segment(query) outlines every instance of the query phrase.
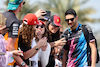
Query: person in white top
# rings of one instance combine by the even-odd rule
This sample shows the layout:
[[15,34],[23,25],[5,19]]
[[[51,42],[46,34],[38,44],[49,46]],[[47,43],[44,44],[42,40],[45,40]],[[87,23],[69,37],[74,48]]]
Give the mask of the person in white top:
[[[46,44],[48,45],[46,45],[39,50],[39,51],[36,55],[29,59],[30,60],[32,61],[32,66],[34,67],[38,67],[38,63],[39,65],[38,61],[40,61],[41,65],[41,67],[46,67],[47,63],[48,64],[50,52],[51,52],[51,47],[49,43]],[[44,22],[39,20],[39,22],[38,20],[39,24],[35,26],[35,35],[36,35],[33,39],[32,41],[31,48],[35,47],[36,43],[42,38],[45,36],[46,36],[46,31]]]

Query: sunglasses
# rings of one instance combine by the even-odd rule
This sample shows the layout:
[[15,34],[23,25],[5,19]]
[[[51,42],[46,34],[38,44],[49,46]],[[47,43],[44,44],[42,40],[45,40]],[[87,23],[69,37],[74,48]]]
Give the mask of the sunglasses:
[[73,21],[75,17],[70,19],[65,19],[66,22],[69,22],[69,20]]
[[36,28],[40,28],[39,27],[43,28],[45,26],[43,25],[37,25]]
[[24,6],[25,2],[25,0],[23,3]]
[[63,34],[63,32],[60,32],[60,34]]

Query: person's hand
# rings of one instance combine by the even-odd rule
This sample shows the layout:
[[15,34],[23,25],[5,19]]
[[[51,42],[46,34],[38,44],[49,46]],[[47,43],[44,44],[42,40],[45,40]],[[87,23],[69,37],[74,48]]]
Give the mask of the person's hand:
[[6,33],[8,29],[4,29],[6,28],[6,24],[5,26],[0,25],[0,34],[2,34]]
[[57,53],[55,54],[60,53],[61,49],[62,51],[63,46],[56,46],[58,47],[54,47],[55,49],[55,53]]
[[67,41],[65,41],[65,38],[61,38],[61,39],[54,42],[55,46],[61,46],[65,45]]
[[47,47],[47,45],[46,45],[41,48],[43,52],[44,51],[45,51]]
[[47,39],[48,38],[44,37],[38,41],[37,46],[37,47],[41,47],[40,48],[46,45],[47,45]]
[[37,17],[38,18],[45,18],[41,15],[45,15],[46,13],[44,10],[40,9],[38,10],[37,10],[35,14]]
[[24,51],[14,50],[11,52],[15,55],[20,55],[21,57],[21,53],[24,53],[22,52]]

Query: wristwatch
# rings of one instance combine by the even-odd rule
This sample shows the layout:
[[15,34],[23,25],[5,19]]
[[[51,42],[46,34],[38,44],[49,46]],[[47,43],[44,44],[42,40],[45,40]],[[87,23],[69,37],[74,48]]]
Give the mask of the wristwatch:
[[36,50],[38,50],[38,47],[36,47]]
[[20,66],[24,66],[25,64],[24,60],[23,63],[22,61]]

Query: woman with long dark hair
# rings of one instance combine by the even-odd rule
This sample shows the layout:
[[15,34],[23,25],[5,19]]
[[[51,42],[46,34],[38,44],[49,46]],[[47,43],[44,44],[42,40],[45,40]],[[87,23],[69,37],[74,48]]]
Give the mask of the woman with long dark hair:
[[54,67],[55,63],[54,57],[55,51],[54,47],[58,46],[62,46],[65,45],[66,41],[64,41],[65,38],[60,39],[60,25],[61,27],[60,23],[61,21],[59,16],[55,15],[53,15],[53,17],[52,15],[46,24],[47,36],[49,44],[50,42],[51,48],[51,53],[49,58],[49,62],[47,66],[48,67]]

